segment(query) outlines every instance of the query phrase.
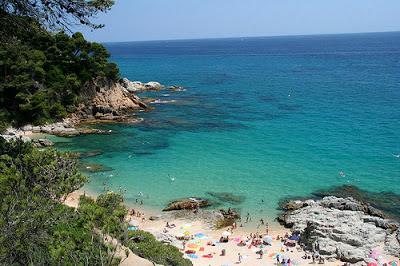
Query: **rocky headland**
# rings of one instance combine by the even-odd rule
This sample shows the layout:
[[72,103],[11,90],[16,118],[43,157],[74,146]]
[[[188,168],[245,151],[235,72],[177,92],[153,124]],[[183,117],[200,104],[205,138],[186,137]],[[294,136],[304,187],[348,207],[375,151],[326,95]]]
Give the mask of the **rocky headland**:
[[399,224],[393,220],[387,219],[385,213],[351,198],[339,198],[332,196],[317,200],[293,201],[288,203],[285,207],[287,211],[278,218],[278,221],[286,227],[291,228],[293,234],[300,236],[299,242],[305,244],[310,249],[318,252],[328,259],[337,259],[342,261],[354,263],[362,261],[369,254],[372,249],[383,246],[386,253],[400,258],[400,237]]
[[[80,89],[79,95],[86,101],[77,107],[75,112],[71,114],[60,122],[38,126],[26,125],[19,129],[13,128],[9,128],[1,133],[0,135],[8,141],[12,139],[20,138],[26,141],[32,141],[28,136],[24,136],[24,132],[51,134],[62,137],[73,137],[88,134],[110,134],[113,132],[104,130],[94,129],[88,126],[96,123],[141,122],[141,118],[131,115],[136,110],[151,110],[152,108],[145,103],[150,101],[143,100],[134,94],[139,92],[166,89],[181,89],[178,86],[166,87],[157,82],[142,83],[138,81],[132,82],[125,78],[118,82],[116,82],[111,79],[104,77],[99,77],[85,83]],[[34,141],[36,147],[42,147],[55,145],[51,141],[43,139]]]

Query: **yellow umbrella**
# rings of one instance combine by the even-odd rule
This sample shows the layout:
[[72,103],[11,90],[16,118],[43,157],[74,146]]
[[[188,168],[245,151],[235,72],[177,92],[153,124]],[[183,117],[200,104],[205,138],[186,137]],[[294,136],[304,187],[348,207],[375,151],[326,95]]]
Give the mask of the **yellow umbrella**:
[[187,232],[184,232],[185,237],[186,236],[190,236],[190,232],[189,231],[185,231]]

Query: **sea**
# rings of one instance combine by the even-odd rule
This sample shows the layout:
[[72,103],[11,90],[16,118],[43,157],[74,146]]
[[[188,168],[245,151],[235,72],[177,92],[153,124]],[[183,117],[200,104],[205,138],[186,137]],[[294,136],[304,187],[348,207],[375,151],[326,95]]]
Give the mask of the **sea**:
[[[172,201],[182,198],[196,197],[208,199],[215,204],[211,208],[234,208],[245,217],[249,213],[255,226],[261,218],[271,223],[280,212],[277,208],[280,200],[289,197],[307,197],[314,191],[344,185],[353,185],[373,193],[388,191],[400,194],[400,32],[352,34],[181,40],[103,43],[111,54],[110,60],[117,63],[122,77],[141,82],[157,81],[166,86],[181,86],[183,90],[166,90],[142,93],[137,96],[158,99],[150,104],[154,110],[131,114],[144,119],[139,123],[95,125],[99,128],[114,131],[112,135],[89,135],[66,139],[58,138],[58,149],[87,152],[80,171],[91,179],[82,190],[97,195],[108,191],[123,192],[124,203],[133,208],[159,212]],[[100,164],[105,168],[96,172],[90,163]]]

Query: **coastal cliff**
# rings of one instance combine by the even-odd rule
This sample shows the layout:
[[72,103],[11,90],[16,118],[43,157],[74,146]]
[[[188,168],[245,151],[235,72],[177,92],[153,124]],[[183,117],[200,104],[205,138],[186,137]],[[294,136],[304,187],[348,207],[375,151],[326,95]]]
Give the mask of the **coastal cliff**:
[[89,82],[87,82],[79,89],[79,94],[86,102],[85,104],[81,104],[77,109],[75,113],[70,116],[75,124],[84,122],[103,121],[122,121],[128,118],[127,114],[132,111],[140,109],[147,110],[152,109],[144,103],[140,98],[133,94],[130,94],[125,91],[121,84],[105,77],[99,77]]
[[385,219],[383,213],[373,208],[351,198],[339,198],[331,196],[318,201],[312,200],[290,202],[287,208],[288,212],[280,216],[277,220],[287,227],[291,228],[292,232],[300,237],[300,242],[308,245],[308,248],[316,251],[328,259],[338,259],[344,261],[353,263],[361,261],[369,254],[372,249],[382,246],[387,254],[399,257],[400,253],[400,233],[397,222]]

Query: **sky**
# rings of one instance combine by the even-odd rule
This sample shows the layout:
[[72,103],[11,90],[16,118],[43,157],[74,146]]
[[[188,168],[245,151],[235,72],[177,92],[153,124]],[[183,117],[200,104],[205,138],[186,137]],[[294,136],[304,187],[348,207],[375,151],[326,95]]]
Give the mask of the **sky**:
[[370,32],[400,31],[400,0],[115,0],[115,4],[109,12],[100,14],[94,21],[106,25],[105,28],[92,31],[87,28],[78,27],[73,30],[82,32],[87,40],[98,42],[109,42],[132,41],[186,39],[240,37],[324,34]]

